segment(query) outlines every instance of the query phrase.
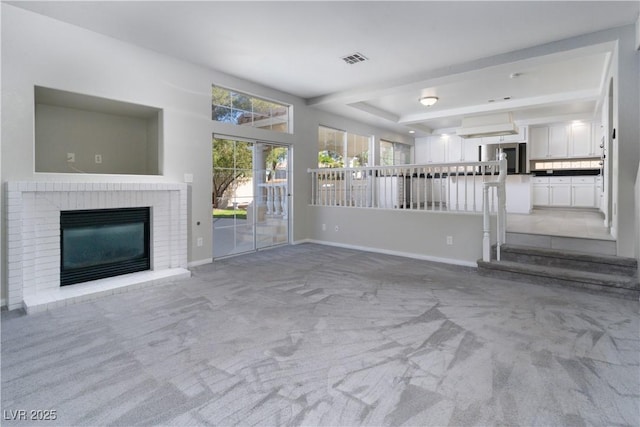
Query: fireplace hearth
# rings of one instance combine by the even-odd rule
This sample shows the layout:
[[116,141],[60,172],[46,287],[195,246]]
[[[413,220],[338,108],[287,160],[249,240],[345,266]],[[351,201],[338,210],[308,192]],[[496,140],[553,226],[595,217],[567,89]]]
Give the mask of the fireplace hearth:
[[63,286],[135,272],[147,270],[150,268],[149,240],[149,208],[123,208],[121,209],[108,209],[61,211],[61,257],[60,284]]

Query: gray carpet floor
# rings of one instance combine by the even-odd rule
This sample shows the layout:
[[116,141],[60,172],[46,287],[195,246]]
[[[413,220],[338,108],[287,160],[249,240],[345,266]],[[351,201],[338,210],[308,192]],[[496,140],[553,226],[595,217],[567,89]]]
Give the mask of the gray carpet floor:
[[[147,288],[28,316],[18,311],[2,312],[2,425],[267,425],[344,426],[583,425],[639,425],[639,368],[640,348],[638,303],[579,291],[516,283],[478,276],[473,269],[304,243],[223,260],[194,269],[192,278],[153,288]],[[54,410],[56,420],[34,422],[31,410]],[[15,420],[23,409],[28,421]]]

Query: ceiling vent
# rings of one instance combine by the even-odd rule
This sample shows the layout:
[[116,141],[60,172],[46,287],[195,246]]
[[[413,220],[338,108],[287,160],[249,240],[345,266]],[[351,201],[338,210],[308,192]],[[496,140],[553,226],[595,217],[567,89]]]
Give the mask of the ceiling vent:
[[508,113],[503,113],[488,115],[463,118],[462,123],[462,127],[457,129],[456,134],[462,138],[473,138],[495,136],[513,135],[518,133],[518,128],[513,121],[512,115],[509,111]]
[[342,60],[346,63],[350,65],[351,65],[368,60],[369,59],[360,53],[356,52],[355,53],[342,57]]

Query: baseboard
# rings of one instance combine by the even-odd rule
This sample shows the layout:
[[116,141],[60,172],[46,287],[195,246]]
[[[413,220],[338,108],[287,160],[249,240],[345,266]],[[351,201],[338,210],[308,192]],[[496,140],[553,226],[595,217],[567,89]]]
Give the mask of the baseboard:
[[303,243],[312,243],[348,249],[351,249],[403,257],[428,261],[476,268],[478,263],[467,261],[447,258],[437,257],[413,253],[391,250],[354,245],[310,239],[305,239],[296,242]]
[[206,259],[205,259],[194,261],[188,263],[188,267],[190,268],[212,263],[213,262],[213,258],[208,258]]
[[292,245],[295,245],[307,243],[314,243],[311,239],[305,238],[306,239],[302,239],[294,241],[291,242]]

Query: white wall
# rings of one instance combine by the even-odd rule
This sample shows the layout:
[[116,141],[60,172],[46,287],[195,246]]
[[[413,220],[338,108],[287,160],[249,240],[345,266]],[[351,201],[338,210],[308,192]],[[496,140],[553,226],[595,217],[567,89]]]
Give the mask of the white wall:
[[[313,211],[313,225],[310,240],[354,248],[372,248],[377,251],[417,257],[442,262],[475,266],[478,259],[482,257],[482,240],[483,218],[482,214],[444,213],[436,213],[424,211],[329,207],[316,207]],[[495,242],[496,222],[492,217],[493,242]],[[453,237],[453,245],[447,245],[447,236]]]
[[635,178],[637,167],[640,157],[640,100],[638,96],[640,71],[638,56],[638,52],[635,48],[635,30],[633,25],[619,29],[618,49],[614,59],[618,76],[614,81],[614,101],[613,126],[616,130],[616,138],[614,142],[614,169],[617,173],[617,182],[614,178],[614,209],[613,218],[617,231],[617,237],[618,255],[631,257],[635,255],[637,248],[640,244],[636,239],[633,230],[635,230]]

